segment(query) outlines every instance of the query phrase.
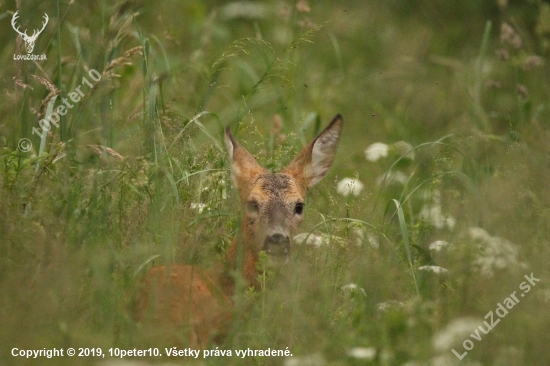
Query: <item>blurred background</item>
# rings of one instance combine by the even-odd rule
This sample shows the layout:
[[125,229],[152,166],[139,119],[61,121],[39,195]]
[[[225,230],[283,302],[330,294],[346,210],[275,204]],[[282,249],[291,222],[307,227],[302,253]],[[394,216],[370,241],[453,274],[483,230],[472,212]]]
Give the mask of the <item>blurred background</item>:
[[[229,125],[238,139],[266,168],[280,169],[339,112],[346,121],[335,164],[328,177],[309,193],[303,235],[295,239],[293,262],[283,271],[271,273],[266,291],[236,294],[256,306],[237,309],[242,313],[223,349],[291,349],[293,358],[212,358],[195,363],[269,365],[549,365],[549,256],[550,104],[549,100],[550,2],[537,0],[435,1],[164,1],[156,2],[134,1],[0,1],[0,116],[0,364],[75,364],[71,358],[27,360],[10,356],[11,348],[30,349],[73,347],[165,348],[157,333],[133,321],[129,311],[139,277],[153,264],[177,262],[209,266],[220,260],[239,227],[240,208],[230,182],[222,132]],[[25,44],[10,25],[16,10],[19,30],[40,29],[46,12],[49,18],[31,53],[47,57],[45,61],[15,60],[26,53]],[[519,301],[506,301],[508,312],[490,332],[482,321],[515,292]],[[520,286],[531,273],[538,280],[528,293]],[[106,360],[79,357],[77,364],[97,364]],[[66,105],[49,126],[42,120],[56,114],[60,105]],[[146,362],[192,362],[162,358]]]

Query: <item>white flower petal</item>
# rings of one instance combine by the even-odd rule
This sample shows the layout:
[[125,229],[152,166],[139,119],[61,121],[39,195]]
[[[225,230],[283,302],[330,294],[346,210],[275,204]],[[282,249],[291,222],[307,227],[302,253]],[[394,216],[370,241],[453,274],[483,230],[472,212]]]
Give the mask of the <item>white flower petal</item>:
[[394,300],[390,300],[383,302],[376,305],[378,311],[382,312],[386,312],[392,309],[399,309],[403,308],[404,304],[401,302]]
[[358,179],[352,178],[344,178],[338,183],[337,188],[337,192],[341,195],[345,197],[346,197],[351,194],[355,196],[358,196],[362,190],[363,190],[364,186]]
[[348,356],[352,358],[366,360],[374,360],[376,357],[376,349],[373,347],[355,347],[348,350]]
[[456,319],[450,323],[443,329],[437,332],[432,339],[432,344],[436,351],[443,352],[448,352],[455,346],[462,343],[465,339],[468,339],[470,334],[482,323],[482,319],[466,317]]
[[478,256],[474,261],[474,265],[479,269],[481,273],[488,277],[492,277],[495,271],[510,268],[528,268],[527,264],[519,260],[519,247],[507,240],[496,236],[492,236],[485,230],[477,227],[473,227],[468,230],[469,235],[479,246],[481,250]]
[[202,203],[191,203],[190,205],[191,209],[197,209],[200,215],[203,211],[207,206],[206,204]]
[[366,297],[367,296],[365,290],[354,283],[350,283],[350,284],[343,285],[340,289],[347,295],[352,294],[350,293],[358,292],[365,296]]
[[388,186],[394,184],[402,184],[402,185],[406,184],[409,178],[409,177],[400,171],[389,171],[384,174],[378,177],[376,183],[379,186]]
[[412,161],[415,159],[415,152],[414,148],[410,143],[403,141],[399,141],[395,143],[394,142],[393,147],[400,156],[403,156],[403,158],[408,159]]
[[388,155],[389,146],[386,144],[379,142],[372,144],[365,149],[365,151],[366,159],[372,162],[374,162],[380,159],[381,158],[387,157]]
[[442,250],[450,245],[450,243],[441,240],[437,240],[429,245],[429,250],[431,250],[435,252],[438,252]]
[[294,243],[299,244],[304,244],[314,246],[318,248],[322,246],[326,246],[329,244],[329,240],[326,238],[314,234],[306,233],[302,233],[297,235],[293,238]]
[[435,203],[433,204],[425,204],[420,211],[419,216],[423,218],[432,225],[438,229],[442,229],[446,227],[452,230],[456,222],[454,218],[450,216],[445,216],[442,212],[442,208],[440,204]]
[[283,365],[286,366],[322,366],[326,364],[325,360],[321,354],[316,353],[316,354],[301,356],[295,357],[297,356],[289,357],[285,358]]
[[432,272],[439,275],[440,274],[447,274],[449,271],[443,267],[431,265],[427,265],[417,268],[422,271]]

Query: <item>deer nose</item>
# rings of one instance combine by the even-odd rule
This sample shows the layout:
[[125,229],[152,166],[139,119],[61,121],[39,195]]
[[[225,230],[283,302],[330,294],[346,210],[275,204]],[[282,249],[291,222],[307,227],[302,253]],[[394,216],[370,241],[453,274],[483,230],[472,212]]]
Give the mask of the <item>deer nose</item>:
[[290,250],[290,240],[289,236],[279,233],[269,235],[266,239],[264,243],[264,249],[268,254],[275,255],[288,255]]

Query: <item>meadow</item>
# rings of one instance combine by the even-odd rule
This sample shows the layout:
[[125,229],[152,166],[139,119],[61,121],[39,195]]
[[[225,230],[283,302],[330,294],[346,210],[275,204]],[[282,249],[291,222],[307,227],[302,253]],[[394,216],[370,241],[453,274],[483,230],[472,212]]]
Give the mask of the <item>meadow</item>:
[[[382,1],[191,1],[17,1],[0,2],[0,116],[0,365],[137,365],[160,364],[253,365],[550,366],[550,266],[550,66],[550,4],[543,0]],[[12,355],[13,349],[28,350],[81,348],[130,350],[167,347],[154,328],[134,322],[130,311],[140,276],[157,263],[191,263],[207,268],[220,261],[240,226],[241,208],[231,182],[222,132],[226,125],[263,166],[278,171],[339,112],[344,116],[344,128],[335,163],[327,177],[309,192],[302,232],[294,241],[292,261],[283,269],[267,269],[260,292],[241,288],[235,296],[236,320],[224,345],[212,345],[211,350],[290,350],[292,357],[237,356],[203,357],[69,357],[28,359]],[[16,10],[21,29],[39,28],[45,12],[50,20],[34,45],[34,54],[47,56],[47,60],[16,60],[15,55],[26,54],[25,45],[9,24]]]

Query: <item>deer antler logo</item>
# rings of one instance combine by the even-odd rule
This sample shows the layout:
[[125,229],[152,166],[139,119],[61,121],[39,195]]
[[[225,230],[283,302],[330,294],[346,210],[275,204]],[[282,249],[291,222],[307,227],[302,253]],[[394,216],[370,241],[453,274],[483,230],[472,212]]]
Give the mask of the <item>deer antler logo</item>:
[[49,19],[46,13],[44,15],[44,20],[43,24],[42,29],[38,30],[35,29],[32,35],[30,36],[27,35],[27,29],[23,32],[19,31],[19,26],[16,27],[16,20],[18,17],[18,11],[16,11],[12,18],[11,24],[13,28],[17,33],[21,35],[22,38],[25,43],[25,46],[27,53],[32,53],[36,40],[38,36],[45,28],[47,24]]

